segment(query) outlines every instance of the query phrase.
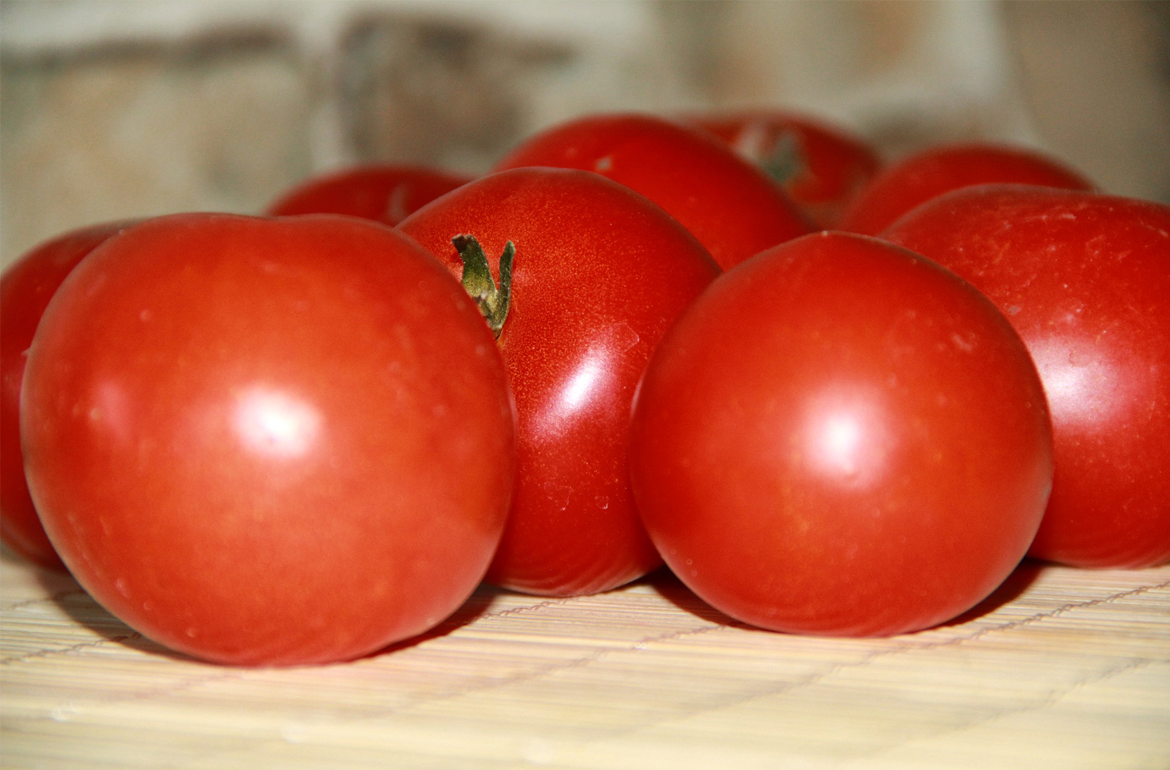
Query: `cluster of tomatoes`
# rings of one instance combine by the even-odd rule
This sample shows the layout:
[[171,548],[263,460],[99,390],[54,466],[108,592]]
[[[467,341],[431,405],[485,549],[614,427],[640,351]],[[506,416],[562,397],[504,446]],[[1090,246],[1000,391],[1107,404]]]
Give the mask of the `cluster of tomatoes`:
[[45,567],[66,567],[100,604],[142,634],[190,656],[237,665],[303,664],[352,659],[429,630],[457,609],[480,582],[531,593],[568,596],[609,590],[666,565],[701,597],[731,617],[769,630],[840,635],[888,635],[925,628],[956,617],[989,595],[1026,555],[1083,567],[1145,567],[1170,561],[1170,207],[1103,194],[1078,173],[1035,151],[984,144],[937,147],[884,166],[863,139],[799,115],[763,111],[732,115],[588,115],[530,137],[478,179],[412,166],[371,166],[310,180],[258,216],[191,212],[76,230],[38,246],[3,275],[3,540]]

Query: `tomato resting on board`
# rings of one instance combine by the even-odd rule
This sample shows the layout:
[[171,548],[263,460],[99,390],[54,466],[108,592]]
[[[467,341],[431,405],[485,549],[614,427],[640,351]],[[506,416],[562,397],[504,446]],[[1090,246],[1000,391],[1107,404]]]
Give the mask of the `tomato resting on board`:
[[843,215],[839,228],[846,231],[876,235],[902,215],[922,203],[947,192],[969,186],[991,183],[1025,184],[1093,192],[1095,186],[1081,174],[1042,152],[1023,148],[983,143],[937,145],[909,156],[887,166],[863,189]]
[[279,216],[325,213],[349,215],[395,225],[426,203],[469,181],[471,177],[422,166],[396,165],[364,165],[313,177],[283,194],[268,210],[267,214]]
[[101,243],[131,223],[127,222],[111,222],[73,230],[41,243],[8,268],[0,280],[0,368],[3,384],[0,400],[0,539],[15,552],[40,566],[59,570],[65,567],[45,533],[31,499],[25,479],[19,424],[20,393],[27,354],[43,312],[60,284],[78,263]]
[[649,355],[668,326],[720,271],[699,242],[659,208],[631,190],[595,174],[577,170],[523,168],[484,176],[419,210],[399,227],[460,275],[464,267],[452,240],[472,236],[485,252],[494,273],[500,273],[500,258],[512,243],[511,305],[498,340],[516,400],[518,416],[518,472],[513,504],[501,546],[487,574],[488,582],[529,593],[567,595],[601,592],[640,577],[661,563],[633,507],[627,476],[627,436],[631,399]]
[[648,197],[687,228],[709,251],[722,268],[727,269],[763,249],[809,232],[811,227],[775,181],[720,140],[695,126],[654,116],[634,114],[606,114],[588,116],[557,125],[525,140],[494,165],[496,171],[528,166],[543,166],[581,169],[603,175]]
[[886,230],[883,237],[924,254],[969,280],[1003,309],[1030,349],[1045,386],[1054,424],[1056,466],[1054,486],[1048,510],[1031,552],[1034,557],[1085,567],[1146,567],[1170,561],[1170,207],[1157,203],[1082,192],[1014,186],[986,186],[957,191],[923,204]]
[[428,630],[458,608],[480,581],[502,533],[514,472],[514,414],[501,356],[475,305],[442,265],[391,228],[348,217],[264,218],[186,213],[148,220],[109,239],[71,272],[46,310],[28,357],[20,412],[28,482],[47,533],[73,575],[100,604],[140,633],[172,649],[211,661],[247,665],[293,665],[351,659]]
[[779,110],[755,109],[751,110],[688,114],[685,119],[709,131],[728,143],[741,155],[766,171],[780,182],[791,199],[815,227],[829,229],[836,227],[845,209],[877,172],[881,164],[876,150],[860,137],[810,116]]
[[1052,480],[1052,437],[1040,380],[1022,342],[996,308],[971,286],[919,255],[869,237],[820,232],[772,248],[719,277],[664,337],[650,362],[636,398],[631,433],[631,476],[635,497],[648,531],[668,565],[699,596],[733,618],[771,630],[832,635],[890,635],[928,627],[956,617],[989,595],[1020,562],[1039,525]]

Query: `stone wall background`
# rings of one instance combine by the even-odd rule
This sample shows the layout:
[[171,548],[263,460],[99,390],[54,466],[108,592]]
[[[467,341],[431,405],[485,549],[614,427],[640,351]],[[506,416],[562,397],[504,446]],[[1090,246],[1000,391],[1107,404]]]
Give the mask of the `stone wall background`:
[[1039,146],[1084,170],[1109,192],[1170,201],[1170,4],[1158,0],[1017,1],[825,0],[333,0],[0,0],[0,262],[5,265],[38,242],[67,229],[98,221],[187,210],[259,211],[285,189],[311,174],[367,160],[409,161],[480,173],[515,142],[543,126],[589,111],[638,109],[668,113],[685,109],[771,104],[806,111],[858,130],[891,157],[937,141],[983,137]]

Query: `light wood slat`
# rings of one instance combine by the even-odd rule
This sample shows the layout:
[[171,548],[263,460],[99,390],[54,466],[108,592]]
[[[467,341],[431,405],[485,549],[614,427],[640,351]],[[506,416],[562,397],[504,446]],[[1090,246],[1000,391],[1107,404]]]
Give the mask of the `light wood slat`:
[[482,588],[454,618],[424,640],[349,664],[288,670],[234,669],[183,659],[138,636],[91,601],[69,577],[42,572],[5,555],[0,568],[0,760],[3,768],[180,768],[190,770],[348,768],[635,770],[707,768],[958,768],[1170,768],[1170,567],[1139,571],[1084,571],[1027,564],[977,612],[939,628],[889,639],[829,639],[776,634],[743,627],[708,608],[665,574],[601,596],[548,600]]

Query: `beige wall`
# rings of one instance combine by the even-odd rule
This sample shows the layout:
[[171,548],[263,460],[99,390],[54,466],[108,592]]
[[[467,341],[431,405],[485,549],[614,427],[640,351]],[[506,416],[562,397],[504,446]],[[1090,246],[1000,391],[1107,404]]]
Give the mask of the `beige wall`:
[[526,132],[585,111],[635,109],[661,111],[749,104],[782,105],[817,113],[864,133],[891,157],[930,143],[969,137],[1006,139],[1040,146],[1080,167],[1110,192],[1170,201],[1170,4],[1158,2],[1001,2],[649,0],[378,1],[172,0],[7,0],[0,4],[0,255],[5,265],[36,242],[72,227],[107,219],[199,209],[257,212],[284,189],[310,173],[364,160],[415,161],[479,173]]

